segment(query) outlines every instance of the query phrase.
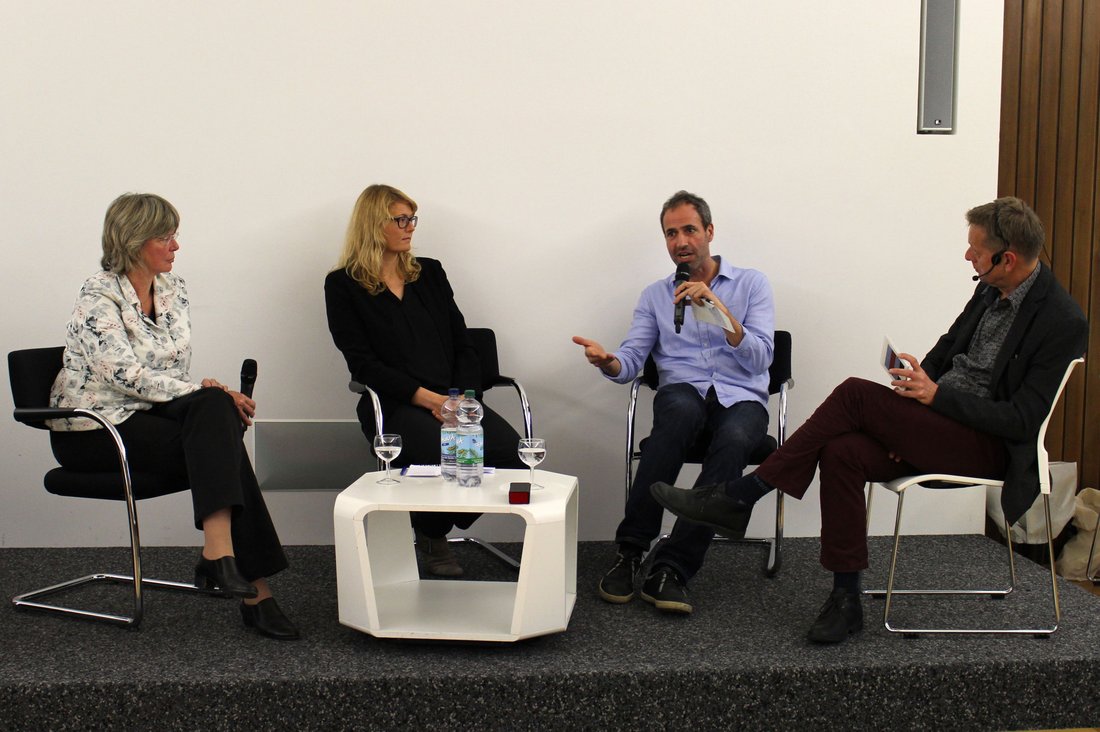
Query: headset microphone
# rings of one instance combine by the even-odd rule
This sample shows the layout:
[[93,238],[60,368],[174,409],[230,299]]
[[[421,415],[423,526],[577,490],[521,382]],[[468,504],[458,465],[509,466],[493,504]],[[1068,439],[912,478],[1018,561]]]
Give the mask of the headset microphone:
[[992,232],[994,237],[1001,242],[1003,246],[1002,250],[994,254],[991,258],[991,267],[985,272],[972,277],[972,281],[978,281],[983,277],[989,274],[995,267],[999,265],[1003,257],[1004,253],[1008,251],[1010,243],[1005,237],[1000,226],[999,219],[999,212],[1002,205],[994,201],[994,205],[991,215]]
[[999,265],[1003,257],[1004,251],[995,253],[991,258],[991,266],[983,273],[972,276],[972,281],[978,281],[983,277],[989,274],[995,267]]

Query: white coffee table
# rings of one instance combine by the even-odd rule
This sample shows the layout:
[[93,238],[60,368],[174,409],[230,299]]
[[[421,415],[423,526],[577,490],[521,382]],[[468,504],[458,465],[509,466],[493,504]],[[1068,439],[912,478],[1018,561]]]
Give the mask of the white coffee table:
[[[565,631],[576,600],[577,532],[577,478],[541,470],[536,472],[536,482],[546,487],[532,492],[530,504],[509,504],[507,487],[510,482],[528,480],[527,470],[501,470],[485,477],[481,488],[464,488],[437,478],[405,478],[397,485],[377,485],[382,472],[367,473],[337,496],[334,509],[339,618],[341,623],[378,637],[454,640],[509,641]],[[419,579],[409,515],[411,511],[510,513],[523,517],[526,525],[518,582]]]

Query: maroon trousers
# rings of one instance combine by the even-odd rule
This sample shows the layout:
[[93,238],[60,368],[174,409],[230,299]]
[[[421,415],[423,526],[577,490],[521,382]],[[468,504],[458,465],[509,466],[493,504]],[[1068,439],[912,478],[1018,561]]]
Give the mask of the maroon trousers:
[[[920,473],[940,472],[994,478],[1003,477],[1006,465],[1003,441],[959,423],[911,399],[896,394],[890,387],[851,377],[838,386],[797,431],[755,471],[764,482],[797,499],[802,499],[820,465],[821,564],[832,572],[860,571],[868,567],[864,485],[869,481],[883,481]],[[892,452],[901,462],[889,457]]]

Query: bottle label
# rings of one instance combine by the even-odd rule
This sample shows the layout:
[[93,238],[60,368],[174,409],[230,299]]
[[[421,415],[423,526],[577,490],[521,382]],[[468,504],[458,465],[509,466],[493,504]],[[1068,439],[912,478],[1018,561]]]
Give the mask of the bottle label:
[[441,454],[444,459],[450,458],[450,460],[454,460],[456,453],[456,448],[457,436],[455,430],[441,429]]
[[457,442],[456,455],[456,461],[459,465],[472,467],[483,465],[484,459],[484,444],[483,433],[479,432],[477,433],[459,433]]

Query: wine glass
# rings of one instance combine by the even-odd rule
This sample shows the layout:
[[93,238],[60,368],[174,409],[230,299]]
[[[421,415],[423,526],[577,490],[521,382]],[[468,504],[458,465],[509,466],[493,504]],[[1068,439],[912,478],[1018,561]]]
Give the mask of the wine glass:
[[520,460],[530,467],[530,482],[532,490],[541,489],[543,486],[535,484],[534,477],[535,466],[541,463],[545,458],[547,450],[546,442],[543,438],[523,438],[519,439],[518,453]]
[[397,479],[391,478],[390,471],[390,462],[400,454],[402,447],[402,439],[400,435],[394,434],[378,434],[374,436],[373,444],[374,452],[379,459],[386,463],[386,477],[378,480],[376,483],[386,485],[395,484],[401,482]]

